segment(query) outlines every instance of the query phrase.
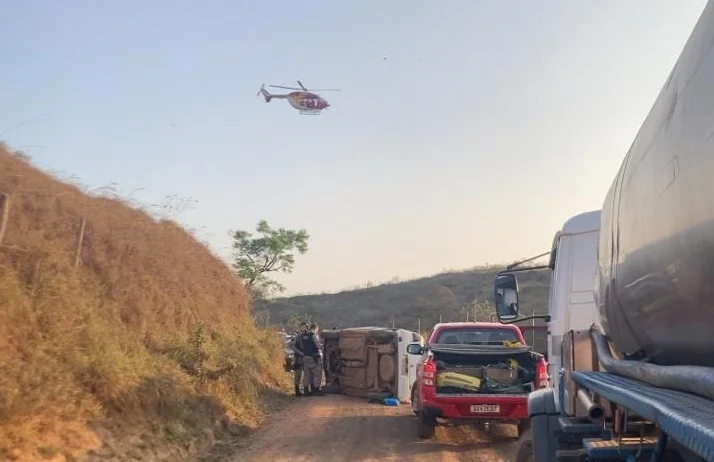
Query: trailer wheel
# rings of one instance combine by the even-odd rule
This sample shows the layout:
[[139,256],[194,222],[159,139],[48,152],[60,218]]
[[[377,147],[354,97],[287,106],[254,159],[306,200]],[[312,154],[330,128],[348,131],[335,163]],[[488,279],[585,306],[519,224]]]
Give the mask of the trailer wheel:
[[434,437],[437,423],[435,418],[428,415],[427,413],[422,412],[417,415],[417,429],[418,437],[424,439],[428,439]]
[[[530,429],[526,429],[520,436],[516,450],[514,462],[533,462],[533,452],[532,437]],[[520,429],[520,423],[519,426]]]

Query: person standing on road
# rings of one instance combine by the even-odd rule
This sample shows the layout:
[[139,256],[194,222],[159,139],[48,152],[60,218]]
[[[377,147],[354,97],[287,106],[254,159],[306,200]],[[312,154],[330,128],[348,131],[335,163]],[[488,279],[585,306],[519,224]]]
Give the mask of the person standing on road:
[[322,380],[322,359],[323,355],[319,337],[319,327],[316,323],[312,323],[306,333],[301,338],[302,343],[304,372],[303,381],[303,385],[306,395],[315,396],[323,396],[324,392],[320,388]]
[[302,340],[303,342],[303,335],[308,332],[308,324],[305,322],[301,322],[297,332],[295,332],[290,346],[294,354],[293,365],[295,397],[298,397],[303,395],[300,390],[300,387],[303,376],[304,363],[303,359],[305,355]]

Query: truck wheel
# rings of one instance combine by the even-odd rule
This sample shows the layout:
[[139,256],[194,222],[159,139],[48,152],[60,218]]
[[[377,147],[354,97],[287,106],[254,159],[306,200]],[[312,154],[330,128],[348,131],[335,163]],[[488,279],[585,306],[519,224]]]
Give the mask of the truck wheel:
[[514,462],[533,462],[533,454],[532,437],[530,429],[526,429],[520,437],[518,443],[515,453],[515,457]]
[[417,431],[419,438],[426,439],[432,438],[435,434],[436,424],[436,419],[422,412],[418,414],[417,419]]

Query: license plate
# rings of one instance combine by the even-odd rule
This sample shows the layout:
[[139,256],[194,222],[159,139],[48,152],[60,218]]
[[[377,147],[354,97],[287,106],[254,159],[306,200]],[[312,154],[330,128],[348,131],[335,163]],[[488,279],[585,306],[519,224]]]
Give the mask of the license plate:
[[470,413],[500,413],[500,406],[496,404],[497,405],[487,404],[482,404],[478,405],[470,405]]

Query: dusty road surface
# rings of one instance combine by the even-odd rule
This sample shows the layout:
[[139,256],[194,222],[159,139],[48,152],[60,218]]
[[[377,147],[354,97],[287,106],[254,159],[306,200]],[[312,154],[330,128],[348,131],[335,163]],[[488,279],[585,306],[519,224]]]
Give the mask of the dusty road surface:
[[512,460],[516,442],[515,428],[511,425],[498,425],[487,428],[476,428],[472,426],[439,427],[434,440],[419,440],[416,434],[415,419],[409,405],[390,407],[369,403],[365,400],[339,395],[330,395],[323,397],[299,398],[285,410],[274,416],[264,428],[245,441],[238,453],[233,456],[229,462],[293,462],[324,461],[335,462],[406,461],[453,462],[457,461],[496,462]]

